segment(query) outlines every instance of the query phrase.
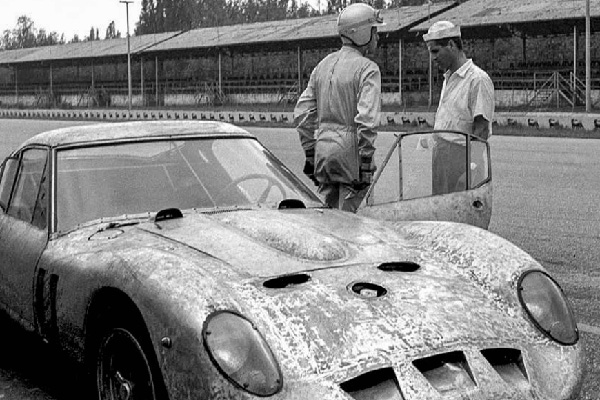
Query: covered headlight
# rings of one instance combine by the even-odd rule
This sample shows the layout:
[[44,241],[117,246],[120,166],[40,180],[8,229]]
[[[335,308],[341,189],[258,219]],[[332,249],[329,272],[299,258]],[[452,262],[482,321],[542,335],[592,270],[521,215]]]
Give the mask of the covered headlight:
[[577,343],[579,335],[575,319],[567,300],[560,286],[549,275],[542,271],[536,270],[524,272],[518,283],[518,293],[519,299],[526,312],[536,327],[547,336],[557,342],[564,345],[571,345]]
[[205,322],[203,330],[203,341],[210,357],[219,371],[229,380],[239,387],[253,394],[260,396],[270,396],[278,392],[282,386],[282,378],[280,369],[271,350],[265,340],[251,322],[239,314],[229,311],[219,311],[210,315]]

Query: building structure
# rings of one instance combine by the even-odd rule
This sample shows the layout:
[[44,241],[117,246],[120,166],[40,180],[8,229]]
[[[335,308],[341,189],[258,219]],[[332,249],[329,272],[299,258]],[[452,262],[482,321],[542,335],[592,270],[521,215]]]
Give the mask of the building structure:
[[[499,107],[574,107],[581,104],[581,76],[583,56],[580,39],[585,23],[585,0],[558,2],[554,0],[469,0],[383,10],[382,14],[387,24],[382,30],[381,47],[377,60],[383,72],[383,105],[406,108],[436,104],[441,82],[441,73],[430,67],[421,35],[435,20],[448,19],[461,25],[469,54],[490,73],[498,91]],[[136,107],[213,107],[224,104],[232,106],[264,104],[285,106],[292,104],[306,83],[311,70],[323,56],[339,46],[335,14],[320,17],[196,29],[188,31],[131,36],[134,86],[132,104]],[[0,105],[6,107],[48,108],[53,107],[122,107],[128,103],[127,76],[127,41],[123,38],[0,52]],[[600,54],[594,53],[591,58],[593,64],[592,85],[594,103],[600,96]],[[591,7],[592,36],[599,43],[600,4]]]

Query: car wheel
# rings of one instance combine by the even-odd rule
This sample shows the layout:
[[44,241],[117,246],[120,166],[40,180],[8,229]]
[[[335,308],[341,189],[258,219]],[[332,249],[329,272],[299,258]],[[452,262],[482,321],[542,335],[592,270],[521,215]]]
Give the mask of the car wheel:
[[144,349],[143,342],[129,329],[122,327],[112,327],[105,331],[99,343],[96,367],[96,383],[99,400],[157,400],[161,399],[158,388],[160,384],[160,378],[156,377],[147,353]]

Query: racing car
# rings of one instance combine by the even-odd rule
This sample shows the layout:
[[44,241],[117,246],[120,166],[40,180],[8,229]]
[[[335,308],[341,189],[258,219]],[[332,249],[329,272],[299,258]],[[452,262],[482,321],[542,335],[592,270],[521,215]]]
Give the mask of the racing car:
[[[465,212],[435,221],[443,204],[456,211],[457,196],[476,196],[465,208],[481,214],[491,176],[486,172],[476,182],[468,176],[456,192],[432,196],[420,190],[386,199],[385,168],[358,214],[327,208],[316,194],[246,130],[226,123],[210,121],[142,121],[70,127],[45,132],[28,139],[0,165],[0,308],[18,323],[82,365],[95,397],[101,400],[268,399],[377,400],[470,399],[568,400],[577,397],[583,378],[584,353],[571,305],[555,279],[534,259],[508,241],[486,230],[486,211],[474,220]],[[417,149],[408,134],[392,141],[392,149]],[[412,164],[399,150],[395,169]],[[415,157],[413,165],[426,165]],[[429,188],[429,178],[419,180]]]

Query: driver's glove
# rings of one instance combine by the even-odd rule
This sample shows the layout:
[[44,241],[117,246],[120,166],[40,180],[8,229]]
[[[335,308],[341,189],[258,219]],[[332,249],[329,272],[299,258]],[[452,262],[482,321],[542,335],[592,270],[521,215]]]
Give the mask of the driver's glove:
[[317,186],[319,186],[319,182],[316,178],[314,174],[315,167],[314,162],[314,152],[306,152],[306,158],[303,170],[303,173]]

